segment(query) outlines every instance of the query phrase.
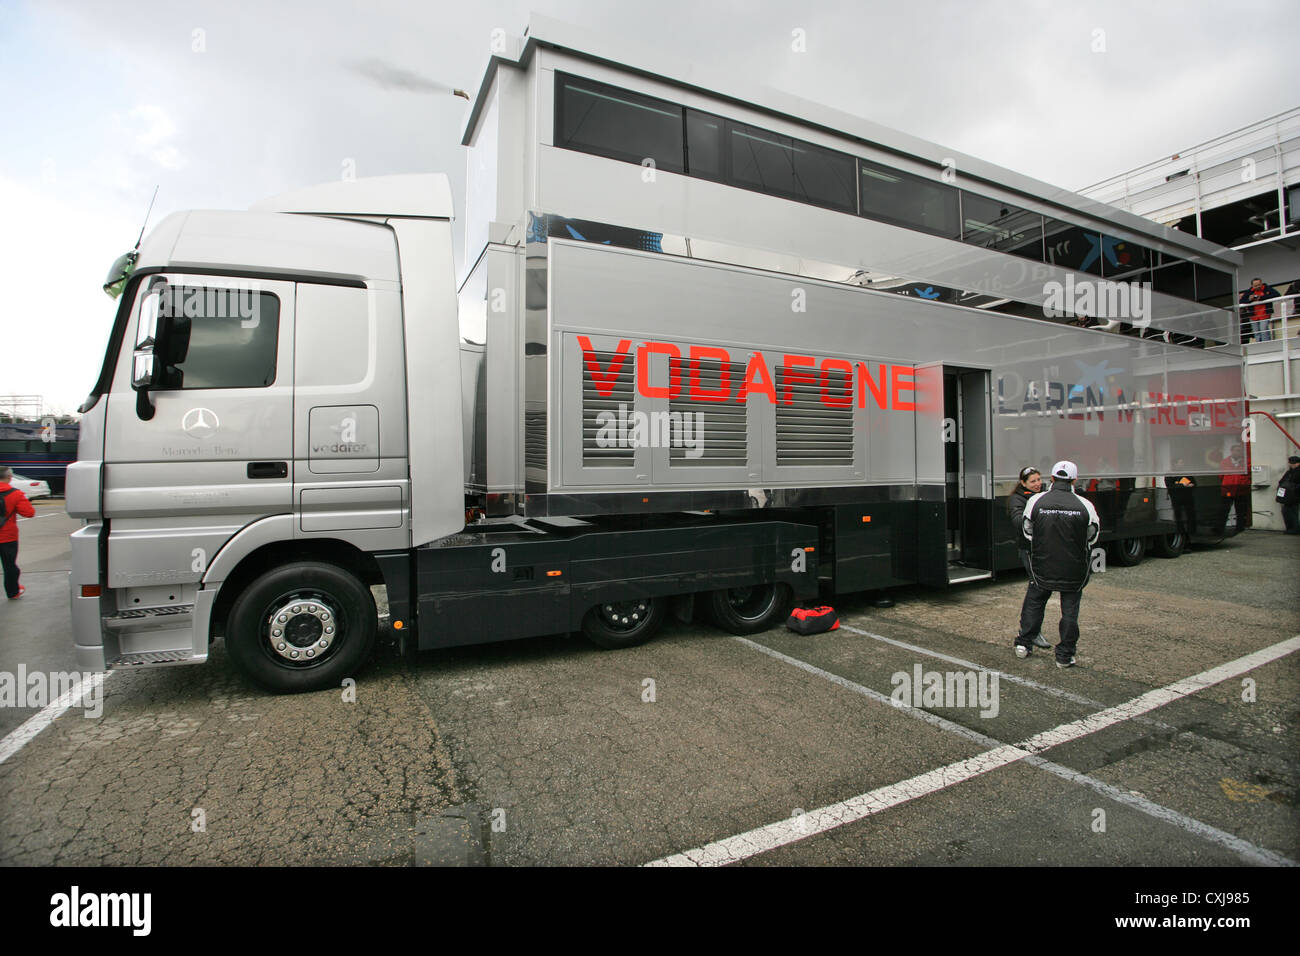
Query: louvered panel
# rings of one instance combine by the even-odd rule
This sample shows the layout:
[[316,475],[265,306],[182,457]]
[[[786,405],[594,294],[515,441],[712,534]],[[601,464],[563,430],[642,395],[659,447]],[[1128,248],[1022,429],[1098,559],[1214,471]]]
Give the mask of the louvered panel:
[[[628,467],[634,464],[635,450],[624,438],[619,436],[618,425],[620,413],[627,415],[632,411],[635,402],[633,360],[628,354],[594,351],[590,353],[602,370],[600,392],[587,361],[583,362],[582,397],[582,460],[584,467]],[[617,375],[610,388],[608,376],[620,361]]]
[[[673,419],[674,441],[670,444],[669,465],[673,468],[708,466],[746,466],[748,452],[747,429],[747,406],[730,398],[725,401],[710,401],[691,398],[692,378],[689,359],[671,358],[670,363],[670,379],[681,383],[680,396],[669,401],[669,412]],[[720,361],[699,360],[695,388],[706,393],[721,393],[726,387],[734,395],[743,380],[744,366]],[[695,443],[695,448],[678,439],[678,435]],[[724,364],[729,380],[723,383]]]
[[[776,439],[776,460],[778,466],[852,466],[854,459],[853,412],[848,372],[834,369],[825,373],[827,398],[823,399],[821,380],[822,373],[814,369],[779,366],[777,370],[776,392],[779,400],[775,415]],[[804,376],[813,377],[812,383],[802,380]],[[785,404],[787,393],[791,404]],[[831,403],[844,402],[842,407]]]
[[525,412],[525,466],[530,469],[538,469],[544,472],[546,467],[546,433],[547,425],[545,406],[538,408],[528,408]]

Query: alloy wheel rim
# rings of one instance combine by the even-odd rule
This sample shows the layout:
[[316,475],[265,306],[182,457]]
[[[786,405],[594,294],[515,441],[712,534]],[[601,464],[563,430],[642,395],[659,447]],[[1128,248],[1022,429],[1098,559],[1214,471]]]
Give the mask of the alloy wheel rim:
[[263,647],[274,661],[283,666],[306,667],[317,664],[331,656],[343,632],[343,624],[332,600],[323,595],[295,593],[271,602],[263,628]]

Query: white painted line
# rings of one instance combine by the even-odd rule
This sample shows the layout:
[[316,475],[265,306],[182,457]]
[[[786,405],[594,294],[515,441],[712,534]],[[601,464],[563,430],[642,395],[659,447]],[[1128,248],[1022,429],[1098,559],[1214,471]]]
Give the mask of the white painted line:
[[850,799],[648,863],[647,866],[713,866],[737,862],[865,818],[917,798],[935,793],[954,785],[1134,717],[1300,650],[1300,635],[1143,695],[1130,701],[1033,736],[1018,745],[1000,745],[979,754]]
[[0,741],[0,764],[5,762],[66,711],[82,702],[85,695],[96,691],[113,672],[95,672],[91,676],[90,680],[68,691],[30,718]]
[[[1244,861],[1258,865],[1297,866],[1296,862],[1285,856],[1255,845],[1244,839],[1088,775],[1035,755],[1025,757],[1025,763],[1053,774],[1063,779],[1089,788],[1107,798],[1177,827],[1238,854]],[[736,637],[737,641],[770,656],[880,703],[894,705],[889,696],[745,638]],[[992,749],[1001,746],[1004,742],[921,708],[895,708],[913,718]]]
[[1295,636],[1282,642],[1161,688],[1156,689],[1127,702],[1033,736],[1019,746],[1032,753],[1044,751],[1155,709],[1280,658],[1300,649],[1300,636]]
[[[999,679],[1030,688],[1039,692],[1091,708],[1105,708],[1107,704],[1062,688],[1046,685],[1020,675],[984,666],[939,652],[856,628],[842,623],[840,629],[845,630],[916,653],[928,656],[954,664],[964,669],[982,671],[999,675]],[[1137,718],[1137,721],[1169,730],[1177,729],[1171,725],[1150,718]]]
[[1244,839],[1185,815],[1133,793],[1121,790],[1110,784],[1037,756],[1030,756],[1024,761],[1062,778],[1081,784],[1110,799],[1219,845],[1239,855],[1244,861],[1258,865],[1285,867],[1297,867],[1297,862],[1283,855],[1258,846]]

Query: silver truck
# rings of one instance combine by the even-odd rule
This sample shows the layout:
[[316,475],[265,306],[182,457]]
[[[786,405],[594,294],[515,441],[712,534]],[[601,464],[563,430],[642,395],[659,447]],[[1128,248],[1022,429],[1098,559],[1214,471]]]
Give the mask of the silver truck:
[[[194,211],[167,217],[109,279],[122,293],[100,377],[83,409],[78,459],[67,471],[67,512],[87,522],[72,538],[71,610],[79,666],[93,668],[202,662],[218,637],[241,672],[275,692],[335,687],[370,657],[378,629],[373,587],[384,586],[392,630],[404,652],[578,630],[607,648],[647,641],[668,616],[705,611],[727,631],[752,634],[782,620],[794,600],[916,582],[942,587],[1020,567],[1003,500],[1022,465],[1076,459],[1117,561],[1136,564],[1147,548],[1175,557],[1191,538],[1217,535],[1221,464],[1246,416],[1234,315],[1217,300],[1234,282],[1237,254],[962,156],[960,182],[947,179],[945,150],[804,103],[706,94],[697,74],[599,50],[541,20],[511,55],[493,56],[467,123],[466,273],[454,275],[451,190],[444,175],[393,176],[324,185],[268,200],[245,212]],[[1169,472],[1199,476],[1200,519],[1177,520],[1163,482]],[[1073,291],[1110,276],[1136,313],[1124,321]]]

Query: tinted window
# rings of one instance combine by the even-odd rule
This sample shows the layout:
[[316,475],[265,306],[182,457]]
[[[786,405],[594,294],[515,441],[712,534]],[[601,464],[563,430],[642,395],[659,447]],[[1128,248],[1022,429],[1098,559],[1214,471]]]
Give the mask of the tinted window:
[[557,86],[555,142],[558,146],[640,164],[647,158],[653,159],[657,168],[675,172],[684,171],[683,108],[662,100],[584,80],[558,75]]
[[1195,267],[1196,301],[1221,306],[1231,306],[1233,302],[1233,278],[1231,274],[1198,264]]
[[688,109],[686,113],[687,135],[687,171],[689,175],[714,180],[722,180],[724,167],[722,157],[723,139],[723,120],[718,117]]
[[785,195],[793,195],[794,177],[791,155],[792,139],[747,127],[731,124],[729,132],[729,141],[731,156],[731,180],[737,184],[753,189]]
[[730,166],[729,180],[733,185],[852,213],[856,207],[856,198],[853,191],[853,161],[851,157],[779,134],[737,123],[727,123],[727,132]]
[[1103,243],[1100,233],[1048,218],[1045,223],[1046,241],[1046,261],[1060,267],[1101,276]]
[[1041,261],[1042,255],[1042,217],[1004,202],[961,190],[962,238],[967,243]]
[[276,378],[279,300],[272,293],[241,290],[170,286],[165,288],[159,315],[170,315],[170,329],[158,343],[157,356],[166,356],[166,363],[180,373],[169,385],[174,388],[240,388],[269,386]]
[[851,156],[795,140],[793,152],[796,199],[854,214],[857,209],[857,199],[854,179],[855,162]]
[[1102,263],[1103,275],[1112,278],[1128,278],[1132,281],[1149,281],[1149,276],[1143,274],[1152,264],[1154,257],[1152,250],[1128,240],[1102,236],[1103,252]]
[[860,190],[861,214],[869,218],[926,232],[946,238],[957,239],[961,237],[957,190],[951,186],[860,160],[861,175]]
[[1191,300],[1195,300],[1195,278],[1192,264],[1171,256],[1162,256],[1162,263],[1153,271],[1153,291]]

